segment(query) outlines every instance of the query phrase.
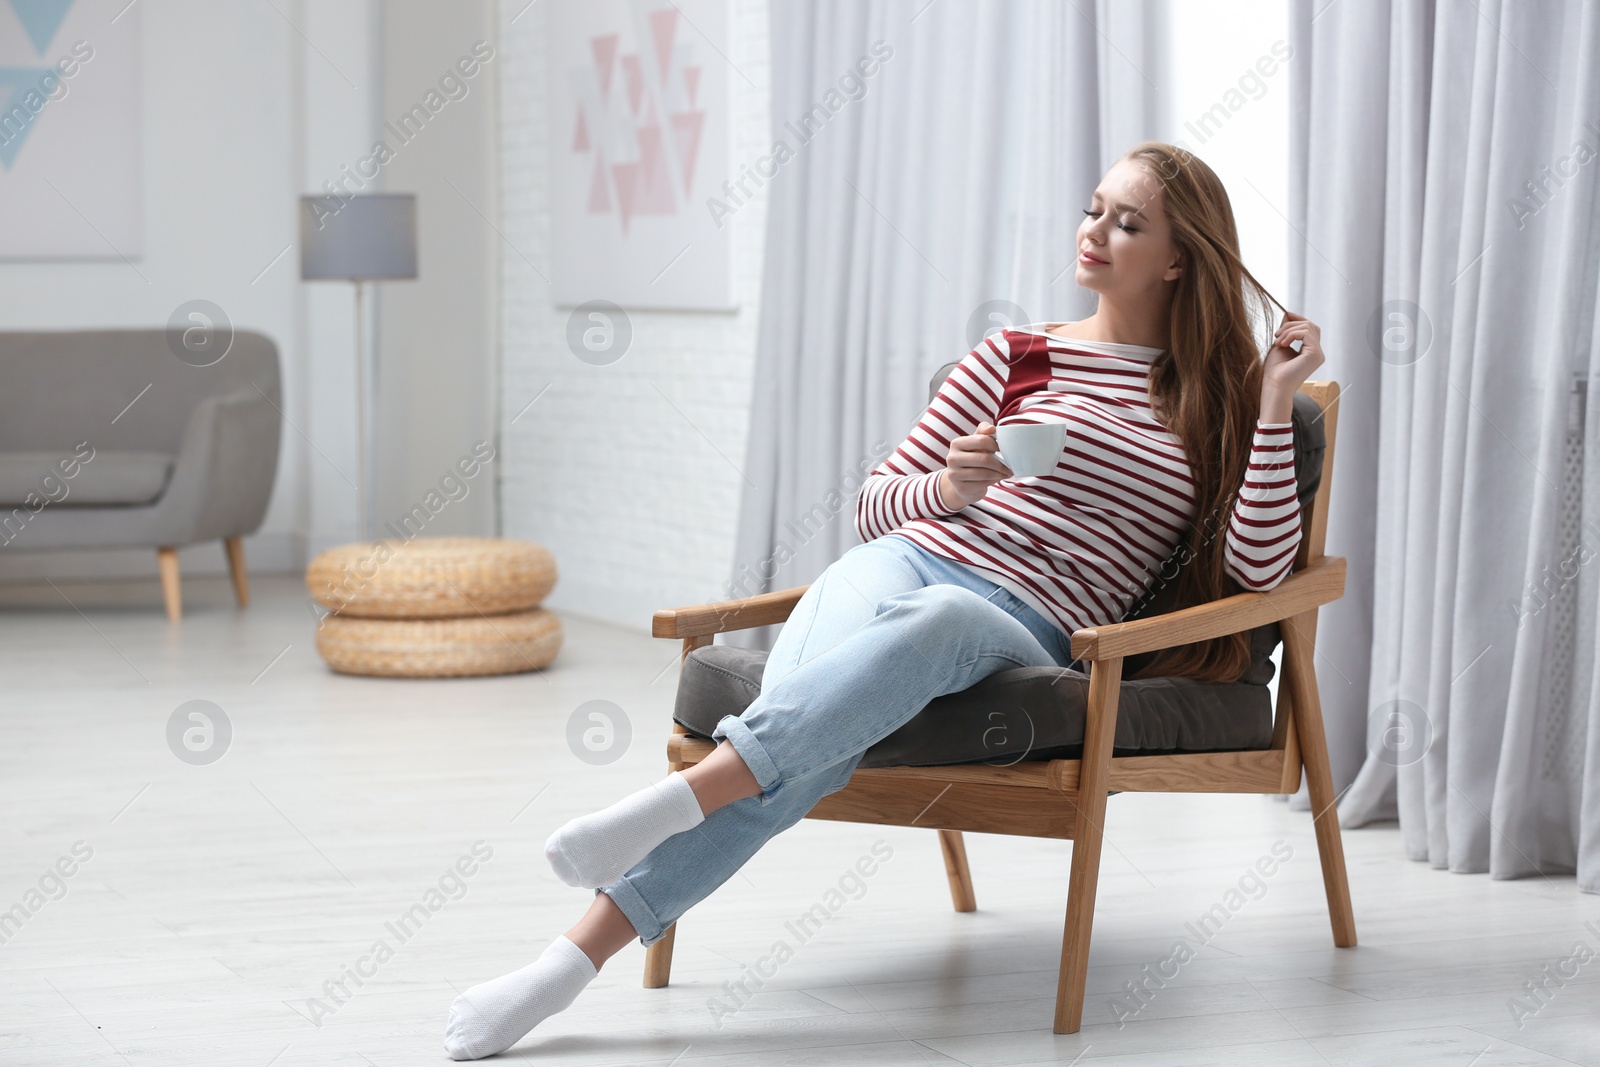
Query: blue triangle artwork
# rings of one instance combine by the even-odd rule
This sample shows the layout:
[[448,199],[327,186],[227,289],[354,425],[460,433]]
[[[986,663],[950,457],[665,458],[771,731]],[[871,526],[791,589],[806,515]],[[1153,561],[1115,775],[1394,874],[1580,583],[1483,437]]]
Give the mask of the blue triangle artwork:
[[[37,91],[42,101],[41,80],[53,70],[49,67],[0,67],[0,165],[9,171],[41,111],[23,105],[30,91]],[[63,23],[74,0],[6,0],[38,54],[44,56]]]
[[38,53],[43,55],[65,18],[74,0],[8,0],[11,6]]
[[37,116],[24,105],[23,101],[29,92],[37,90],[42,76],[50,72],[53,68],[0,68],[0,166],[10,169]]

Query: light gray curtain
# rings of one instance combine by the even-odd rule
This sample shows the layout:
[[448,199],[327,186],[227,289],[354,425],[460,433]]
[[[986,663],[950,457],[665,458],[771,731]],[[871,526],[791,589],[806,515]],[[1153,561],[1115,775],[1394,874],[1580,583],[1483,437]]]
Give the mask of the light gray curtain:
[[[1078,213],[1112,161],[1149,130],[1162,62],[1144,28],[1155,4],[1032,0],[1001,5],[881,0],[779,1],[771,9],[773,133],[795,151],[772,178],[756,371],[736,560],[726,596],[742,596],[809,583],[859,539],[853,527],[854,497],[866,473],[899,443],[926,406],[929,378],[940,365],[964,357],[987,329],[1024,321],[1073,320],[1093,311],[1093,295],[1076,287],[1073,269]],[[793,127],[875,51],[893,50],[804,144]],[[725,634],[729,644],[769,649],[778,626]]]
[[1327,374],[1342,384],[1327,551],[1350,558],[1346,598],[1321,613],[1317,668],[1341,781],[1353,755],[1365,757],[1339,808],[1343,826],[1398,816],[1407,855],[1442,868],[1503,878],[1576,869],[1579,888],[1600,893],[1600,694],[1594,682],[1600,537],[1600,404],[1576,405],[1573,376],[1600,373],[1595,297],[1600,287],[1600,3],[1577,1],[1316,0],[1296,7],[1292,169],[1291,301],[1323,326]]

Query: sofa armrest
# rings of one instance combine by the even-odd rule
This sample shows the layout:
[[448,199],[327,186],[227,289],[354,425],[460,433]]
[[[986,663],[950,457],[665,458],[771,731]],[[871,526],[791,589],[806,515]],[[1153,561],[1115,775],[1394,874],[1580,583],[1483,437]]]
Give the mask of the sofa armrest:
[[680,608],[658,610],[653,614],[652,636],[665,638],[687,638],[756,627],[785,621],[809,586],[803,585],[784,590],[730,600]]
[[157,504],[165,513],[162,524],[172,545],[239,536],[256,530],[265,516],[275,478],[279,452],[281,414],[268,396],[253,385],[203,399],[189,414],[167,489]]
[[1119,658],[1252,630],[1259,626],[1287,619],[1340,598],[1344,592],[1346,565],[1345,557],[1322,556],[1291,574],[1272,589],[1264,592],[1248,591],[1200,605],[1132,621],[1079,629],[1072,634],[1072,653],[1076,659],[1091,661]]

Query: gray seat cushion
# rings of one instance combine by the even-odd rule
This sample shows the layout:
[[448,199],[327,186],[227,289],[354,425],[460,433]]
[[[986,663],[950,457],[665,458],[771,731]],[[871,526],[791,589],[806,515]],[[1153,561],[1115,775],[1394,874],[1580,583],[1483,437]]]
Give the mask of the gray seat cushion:
[[[1089,680],[1084,672],[1052,667],[1027,667],[998,671],[962,691],[937,697],[907,723],[869,748],[859,766],[921,766],[983,761],[1001,765],[1025,759],[1076,758],[1081,754]],[[1273,732],[1269,690],[1263,685],[1242,683],[1199,685],[1182,680],[1157,678],[1122,683],[1114,748],[1120,754],[1266,748]],[[758,694],[768,652],[713,644],[695,650],[686,658],[679,678],[674,718],[693,734],[708,738],[723,714],[742,715]]]
[[[1089,679],[1083,672],[1055,666],[1000,670],[962,691],[937,697],[901,727],[867,749],[860,767],[919,766],[980,762],[1001,765],[1026,759],[1078,758],[1083,742]],[[1273,729],[1270,683],[1275,668],[1270,659],[1281,638],[1279,624],[1273,623],[1251,631],[1252,664],[1242,680],[1229,684],[1174,678],[1129,679],[1155,656],[1153,652],[1125,658],[1113,751],[1118,755],[1261,749],[1269,746]],[[691,733],[708,739],[723,715],[741,715],[759,693],[768,652],[715,644],[693,650],[682,663],[673,718]],[[1298,497],[1304,513],[1320,485],[1324,438],[1320,407],[1308,396],[1297,393],[1292,415]],[[1177,581],[1160,582],[1123,617],[1125,621],[1169,612],[1177,606]],[[1187,537],[1174,551],[1172,560],[1185,558]]]
[[61,454],[42,452],[0,452],[0,507],[39,507],[42,500],[54,507],[129,505],[148,505],[160,497],[166,486],[176,457],[160,452],[96,449],[87,462],[79,462],[71,450]]

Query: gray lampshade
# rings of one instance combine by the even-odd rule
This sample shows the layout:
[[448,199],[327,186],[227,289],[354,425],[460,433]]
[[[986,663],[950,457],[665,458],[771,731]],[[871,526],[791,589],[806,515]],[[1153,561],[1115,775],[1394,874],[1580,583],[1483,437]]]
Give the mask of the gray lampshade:
[[348,197],[314,196],[301,197],[300,218],[301,274],[303,279],[411,279],[417,277],[416,202],[415,194],[365,194]]

